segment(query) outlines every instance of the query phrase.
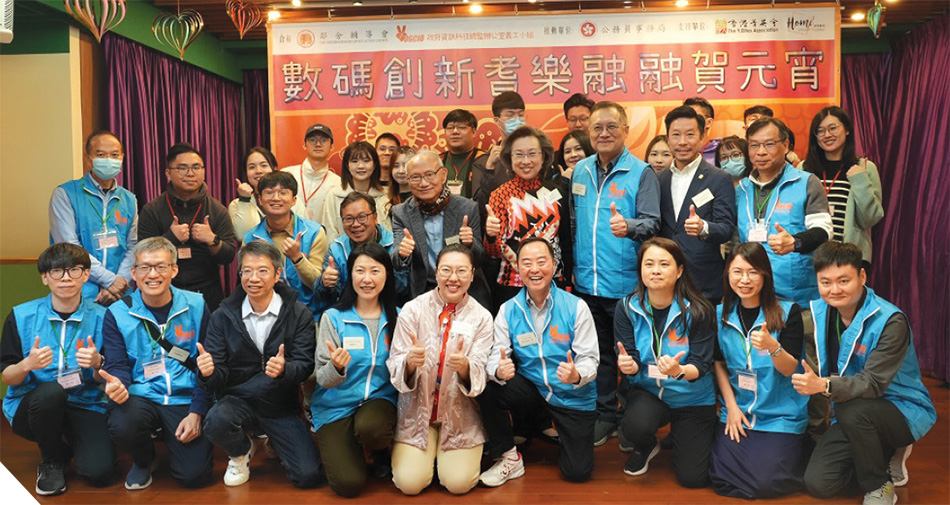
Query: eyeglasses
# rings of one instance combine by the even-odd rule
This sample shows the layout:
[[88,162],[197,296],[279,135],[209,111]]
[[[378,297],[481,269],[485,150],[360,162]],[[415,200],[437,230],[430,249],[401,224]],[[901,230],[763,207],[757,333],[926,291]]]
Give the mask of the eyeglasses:
[[528,152],[515,152],[511,154],[512,160],[516,161],[520,159],[537,159],[543,154],[539,151],[530,151]]
[[55,280],[60,280],[64,278],[67,273],[71,279],[76,279],[80,278],[85,270],[85,267],[79,266],[75,266],[67,269],[63,268],[52,268],[46,273],[49,277]]
[[149,274],[153,269],[159,274],[165,274],[175,265],[171,264],[164,263],[162,264],[151,265],[143,264],[137,264],[133,266],[133,267],[138,274],[145,275]]
[[769,141],[762,143],[749,143],[749,148],[750,152],[757,152],[760,148],[764,147],[768,151],[773,151],[782,141],[778,141],[772,140],[774,141]]
[[460,279],[469,277],[468,276],[472,273],[473,269],[472,267],[459,267],[455,269],[447,266],[443,266],[438,268],[437,272],[439,276],[445,279],[449,278],[454,274]]
[[567,122],[571,124],[582,124],[588,122],[590,117],[589,115],[587,116],[572,116],[567,118]]
[[200,164],[193,165],[180,165],[173,167],[169,168],[178,172],[183,175],[191,171],[196,173],[201,171],[205,169],[205,166]]
[[273,198],[277,196],[284,198],[293,197],[293,192],[289,189],[275,189],[269,188],[264,190],[260,192],[262,199],[268,199]]
[[342,218],[342,223],[346,226],[350,226],[354,224],[354,222],[361,224],[366,224],[370,216],[375,215],[375,213],[363,213],[356,216],[347,216]]
[[306,139],[306,143],[312,146],[320,145],[330,143],[330,138],[323,136],[314,136]]
[[437,179],[439,172],[445,167],[441,167],[435,171],[427,172],[421,175],[416,174],[409,177],[408,176],[408,180],[411,185],[417,185],[421,183],[423,179],[429,183],[434,183]]
[[616,134],[619,129],[621,128],[621,124],[612,123],[605,127],[602,125],[596,125],[591,127],[591,130],[594,134],[594,136],[598,136],[606,130],[610,135]]
[[816,130],[815,135],[818,138],[825,136],[826,134],[830,135],[834,135],[838,133],[842,126],[837,124],[831,124],[827,128],[821,127]]
[[241,278],[249,279],[256,275],[260,279],[264,279],[269,278],[273,275],[273,271],[267,268],[253,269],[249,268],[245,268],[238,271]]
[[742,153],[734,153],[734,154],[727,156],[720,156],[720,161],[723,162],[728,160],[737,161],[744,161],[745,157]]
[[448,132],[455,131],[464,132],[472,128],[468,125],[450,124],[445,127],[445,131]]
[[730,276],[736,279],[740,279],[745,276],[748,276],[749,280],[754,282],[761,279],[762,275],[759,271],[755,270],[749,270],[745,271],[737,269],[733,269],[729,271]]

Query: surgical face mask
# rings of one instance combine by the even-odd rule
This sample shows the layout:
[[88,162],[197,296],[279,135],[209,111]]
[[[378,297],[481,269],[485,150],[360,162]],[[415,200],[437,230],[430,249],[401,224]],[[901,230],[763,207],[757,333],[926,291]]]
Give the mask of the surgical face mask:
[[109,180],[115,178],[121,171],[123,160],[114,158],[92,158],[92,170],[96,176],[103,180]]
[[510,135],[515,130],[525,124],[525,117],[515,117],[510,119],[509,119],[504,122],[506,135]]
[[728,159],[728,160],[721,162],[721,168],[732,176],[732,177],[737,179],[742,177],[744,172],[746,168],[744,159]]

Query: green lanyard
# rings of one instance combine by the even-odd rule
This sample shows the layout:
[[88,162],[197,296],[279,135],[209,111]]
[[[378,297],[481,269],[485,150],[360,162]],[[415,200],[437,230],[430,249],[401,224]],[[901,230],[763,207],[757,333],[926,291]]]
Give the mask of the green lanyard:
[[658,357],[661,353],[661,339],[659,334],[657,333],[656,328],[654,316],[653,317],[652,305],[649,305],[648,312],[650,316],[651,324],[651,330],[654,337],[654,355]]
[[839,349],[840,349],[842,337],[842,333],[841,328],[840,326],[842,321],[841,320],[840,311],[838,314],[837,312],[836,325],[835,323],[837,335],[839,345]]
[[[748,332],[745,328],[743,320],[739,310],[739,303],[736,306],[736,313],[743,331],[743,333],[739,336],[742,341],[742,346],[745,351],[747,359],[747,363],[751,364],[750,358],[751,354],[751,347],[752,349],[751,341],[747,334]],[[753,323],[753,328],[755,326]]]
[[156,348],[157,342],[160,342],[165,339],[165,335],[169,326],[171,322],[171,317],[166,322],[163,329],[161,334],[158,339],[153,336],[149,327],[144,320],[142,323],[146,330],[149,336],[152,349],[152,355],[155,356],[160,353]]
[[[61,352],[64,364],[64,368],[68,369],[68,365],[67,358],[69,350],[74,344],[76,340],[78,334],[81,328],[81,321],[77,324],[69,343],[70,344],[65,347],[61,341],[59,345]],[[54,336],[57,332],[55,326],[52,320],[50,322],[49,320]],[[63,329],[65,330],[67,326],[68,321],[63,321]]]
[[[777,186],[771,189],[766,197],[759,202],[756,202],[755,204],[757,211],[756,215],[756,219],[760,219],[761,214],[775,190]],[[758,190],[756,190],[756,196],[760,195],[759,194]]]
[[[118,209],[121,202],[121,196],[116,197],[118,199],[117,203],[110,214],[103,218],[101,214],[96,214],[102,223],[104,230],[107,229],[106,225],[109,220],[114,216]],[[92,200],[89,195],[85,190],[86,189],[84,183],[82,185],[83,193],[87,200],[94,209],[98,211],[99,209]],[[106,210],[108,207],[108,201],[107,199],[106,204]]]

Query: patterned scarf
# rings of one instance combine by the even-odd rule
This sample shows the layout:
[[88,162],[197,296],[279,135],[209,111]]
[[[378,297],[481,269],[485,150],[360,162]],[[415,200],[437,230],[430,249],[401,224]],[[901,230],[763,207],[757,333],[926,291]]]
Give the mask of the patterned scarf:
[[442,212],[447,206],[450,200],[451,194],[447,187],[444,186],[441,193],[433,203],[426,203],[416,199],[417,206],[423,215],[430,216],[435,216]]

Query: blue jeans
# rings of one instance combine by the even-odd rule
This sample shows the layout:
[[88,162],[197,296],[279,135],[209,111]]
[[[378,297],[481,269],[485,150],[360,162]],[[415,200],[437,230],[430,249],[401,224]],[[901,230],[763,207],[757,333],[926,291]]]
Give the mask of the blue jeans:
[[321,460],[307,425],[298,415],[273,418],[264,417],[250,407],[243,399],[229,395],[218,400],[207,414],[203,429],[205,434],[212,443],[222,448],[231,457],[238,457],[247,454],[250,449],[249,433],[262,433],[268,436],[271,444],[292,483],[298,488],[308,488],[317,486],[322,478]]

